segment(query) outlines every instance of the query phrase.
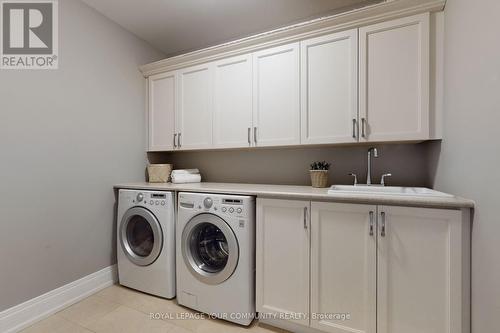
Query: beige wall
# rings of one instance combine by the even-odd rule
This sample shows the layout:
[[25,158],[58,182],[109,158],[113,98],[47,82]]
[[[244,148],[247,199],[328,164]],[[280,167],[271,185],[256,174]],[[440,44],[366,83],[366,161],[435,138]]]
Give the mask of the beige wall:
[[[347,175],[350,171],[358,174],[359,182],[366,182],[367,149],[371,146],[344,146],[346,147],[264,149],[193,152],[159,153],[149,153],[150,162],[162,163],[173,163],[175,168],[199,168],[204,181],[285,184],[310,185],[310,180],[308,172],[310,163],[317,160],[325,160],[333,163],[330,174],[330,184],[347,184],[352,183],[352,177]],[[382,173],[392,173],[393,177],[387,180],[388,184],[401,185],[426,186],[430,183],[428,168],[428,143],[417,144],[375,145],[379,150],[380,157],[374,160],[373,165],[372,180],[378,182]]]
[[73,0],[59,1],[60,70],[50,71],[0,71],[0,311],[90,274],[115,262],[113,205],[115,200],[112,188],[113,183],[142,179],[145,157],[144,81],[137,69],[138,65],[162,58],[161,54],[80,2]]
[[468,0],[447,0],[445,14],[445,92],[444,139],[441,147],[433,147],[437,162],[434,177],[436,188],[476,200],[477,206],[474,219],[472,238],[472,333],[499,332],[500,298],[500,216],[499,212],[500,196],[498,190],[500,186],[500,142],[499,138],[500,114],[500,1],[494,0],[472,1]]

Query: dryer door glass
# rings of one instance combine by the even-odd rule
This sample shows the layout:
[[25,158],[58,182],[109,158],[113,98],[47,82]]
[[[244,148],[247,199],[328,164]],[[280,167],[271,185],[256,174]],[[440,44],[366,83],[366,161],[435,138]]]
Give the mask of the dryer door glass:
[[127,239],[131,249],[135,254],[142,257],[146,257],[150,255],[153,249],[154,239],[154,234],[150,224],[148,222],[144,217],[137,215],[132,217],[127,225]]
[[212,214],[204,213],[196,216],[187,223],[182,234],[182,252],[185,263],[193,275],[199,280],[208,284],[218,284],[228,279],[233,273],[237,266],[239,255],[239,249],[236,237],[230,226],[221,218]]
[[120,227],[120,242],[125,253],[129,260],[138,265],[145,266],[152,264],[160,255],[163,243],[163,237],[161,227],[155,216],[147,209],[140,207],[133,207],[124,214]]

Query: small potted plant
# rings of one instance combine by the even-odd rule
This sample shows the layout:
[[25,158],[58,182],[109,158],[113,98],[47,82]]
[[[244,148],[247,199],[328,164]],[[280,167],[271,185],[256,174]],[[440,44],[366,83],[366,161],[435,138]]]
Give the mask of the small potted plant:
[[310,164],[310,172],[312,187],[322,188],[327,187],[328,181],[328,172],[331,164],[325,161],[317,161]]

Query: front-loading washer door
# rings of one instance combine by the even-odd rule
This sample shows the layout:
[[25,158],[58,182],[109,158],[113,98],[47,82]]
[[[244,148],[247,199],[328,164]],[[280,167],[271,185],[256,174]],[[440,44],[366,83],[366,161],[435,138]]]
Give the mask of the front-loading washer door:
[[163,236],[160,224],[155,216],[148,209],[141,207],[131,207],[124,215],[120,224],[119,241],[126,255],[130,261],[140,266],[144,266],[151,265],[157,259],[161,252],[163,243]]
[[192,218],[186,225],[183,230],[181,244],[183,258],[186,266],[197,279],[204,283],[213,285],[222,283],[230,277],[237,267],[239,255],[239,248],[236,236],[230,226],[221,218],[215,215],[208,213],[202,213]]

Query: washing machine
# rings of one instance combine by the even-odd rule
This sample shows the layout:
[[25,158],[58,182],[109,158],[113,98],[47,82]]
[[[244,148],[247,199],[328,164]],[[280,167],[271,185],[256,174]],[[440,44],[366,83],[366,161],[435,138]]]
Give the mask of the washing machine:
[[178,196],[176,243],[177,296],[178,303],[185,306],[211,315],[229,321],[243,325],[249,325],[255,316],[255,199],[250,196],[226,195],[214,194],[181,192]]
[[172,192],[119,189],[117,225],[117,245],[118,275],[120,284],[143,292],[169,299],[175,297],[176,290],[175,285],[175,194]]

